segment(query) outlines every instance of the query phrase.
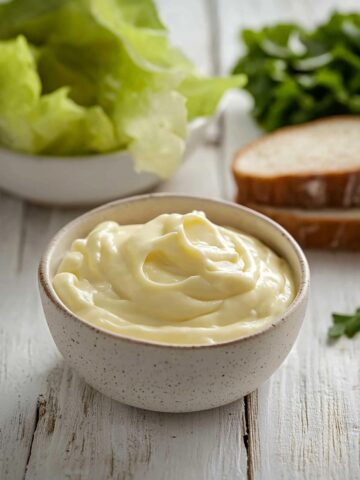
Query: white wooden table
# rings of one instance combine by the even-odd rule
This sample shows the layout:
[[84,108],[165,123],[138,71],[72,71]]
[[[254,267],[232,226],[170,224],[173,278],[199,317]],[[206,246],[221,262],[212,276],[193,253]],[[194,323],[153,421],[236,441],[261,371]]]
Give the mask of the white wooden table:
[[[4,194],[0,196],[0,480],[116,479],[153,480],[284,479],[355,480],[360,478],[360,388],[359,357],[360,335],[355,340],[342,339],[333,346],[327,345],[326,336],[332,310],[351,311],[360,304],[360,256],[355,254],[307,252],[312,272],[312,297],[308,315],[296,345],[283,366],[256,392],[226,407],[200,413],[175,415],[146,412],[125,406],[106,398],[89,387],[63,362],[50,337],[40,306],[36,282],[36,270],[40,254],[51,236],[65,223],[81,212],[34,207]],[[205,72],[222,73],[229,69],[240,52],[236,35],[241,26],[256,27],[263,23],[281,20],[294,20],[311,24],[323,19],[336,4],[333,0],[163,0],[157,2],[174,39]],[[233,94],[223,117],[206,142],[161,190],[172,191],[232,199],[235,192],[228,167],[234,150],[260,134],[247,112],[249,107],[246,94]],[[338,0],[341,9],[360,8],[359,0]]]

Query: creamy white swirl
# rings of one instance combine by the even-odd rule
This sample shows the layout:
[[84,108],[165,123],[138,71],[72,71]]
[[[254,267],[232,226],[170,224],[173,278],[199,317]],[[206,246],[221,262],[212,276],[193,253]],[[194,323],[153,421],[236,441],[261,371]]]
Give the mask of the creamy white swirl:
[[93,325],[128,337],[169,344],[191,344],[195,345],[218,343],[238,338],[260,330],[285,310],[294,298],[295,290],[292,275],[287,263],[257,239],[237,231],[215,225],[208,220],[203,212],[194,212],[187,214],[163,214],[143,225],[121,225],[110,221],[99,224],[86,238],[73,241],[71,250],[67,252],[53,281],[54,288],[62,301],[72,312]]

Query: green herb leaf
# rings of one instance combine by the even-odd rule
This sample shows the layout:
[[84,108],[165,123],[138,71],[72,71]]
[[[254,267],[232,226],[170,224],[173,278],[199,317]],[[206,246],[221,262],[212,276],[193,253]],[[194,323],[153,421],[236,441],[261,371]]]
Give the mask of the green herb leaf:
[[353,315],[346,315],[334,313],[332,315],[333,321],[335,324],[340,323],[345,323],[352,319],[353,317]]
[[330,338],[337,338],[341,336],[345,333],[345,324],[338,323],[329,328],[328,334]]
[[333,324],[329,329],[328,334],[329,338],[335,339],[345,335],[349,338],[354,337],[360,330],[360,307],[356,309],[355,314],[352,315],[335,313],[332,314]]
[[285,125],[302,123],[320,117],[341,114],[360,114],[360,13],[346,14],[334,13],[326,22],[312,31],[306,31],[296,24],[279,24],[256,31],[246,30],[242,31],[242,40],[246,48],[246,53],[238,62],[234,69],[234,73],[242,73],[248,75],[248,82],[245,88],[254,98],[253,116],[265,130],[270,131]]
[[352,319],[345,324],[345,331],[346,335],[350,338],[354,337],[360,330],[360,314],[355,316]]

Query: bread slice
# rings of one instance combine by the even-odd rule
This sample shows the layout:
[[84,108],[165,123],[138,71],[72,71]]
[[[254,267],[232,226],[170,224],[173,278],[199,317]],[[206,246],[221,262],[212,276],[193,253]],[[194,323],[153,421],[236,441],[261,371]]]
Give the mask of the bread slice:
[[360,207],[360,116],[349,116],[327,117],[301,125],[282,128],[246,146],[237,153],[233,165],[233,173],[239,190],[238,197],[240,203],[253,203],[285,207],[318,208],[339,207]]
[[257,204],[246,205],[268,216],[283,226],[298,242],[302,247],[311,248],[342,249],[360,251],[360,209],[356,208],[348,209],[331,209],[307,210],[271,207]]

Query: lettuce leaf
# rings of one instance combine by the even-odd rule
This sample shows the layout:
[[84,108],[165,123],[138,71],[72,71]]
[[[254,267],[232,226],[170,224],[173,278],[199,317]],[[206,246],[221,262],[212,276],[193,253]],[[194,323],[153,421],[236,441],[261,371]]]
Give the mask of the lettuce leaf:
[[0,98],[0,142],[7,147],[38,154],[75,155],[128,149],[133,155],[136,169],[154,172],[163,177],[170,175],[178,165],[185,147],[188,121],[197,116],[207,116],[214,112],[223,93],[227,90],[243,83],[242,76],[214,79],[202,78],[184,54],[169,43],[167,32],[158,15],[153,0],[14,0],[0,6],[0,86],[4,85]]
[[204,78],[196,76],[189,76],[179,85],[179,91],[187,98],[187,104],[188,116],[190,120],[198,117],[211,115],[215,110],[221,98],[228,89],[239,87],[243,87],[246,83],[246,78],[243,74],[230,77]]
[[0,142],[7,147],[19,149],[27,151],[32,151],[33,145],[32,140],[32,136],[27,116],[37,104],[41,91],[41,83],[36,71],[35,61],[33,52],[29,47],[24,37],[20,36],[13,41],[0,42]]
[[164,178],[170,175],[177,165],[177,159],[182,155],[185,145],[186,130],[187,126],[185,100],[177,91],[165,92],[148,94],[147,100],[128,97],[127,102],[123,103],[121,108],[115,113],[117,120],[117,125],[121,125],[122,129],[131,139],[129,150],[133,155],[135,160],[135,167],[137,171],[147,170],[147,165],[152,165],[157,173]]

